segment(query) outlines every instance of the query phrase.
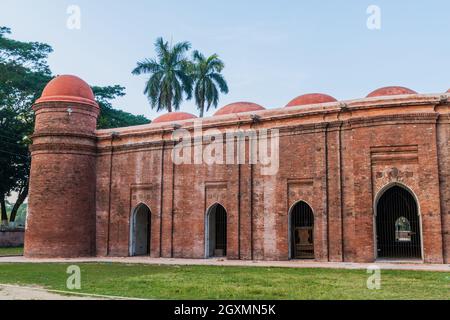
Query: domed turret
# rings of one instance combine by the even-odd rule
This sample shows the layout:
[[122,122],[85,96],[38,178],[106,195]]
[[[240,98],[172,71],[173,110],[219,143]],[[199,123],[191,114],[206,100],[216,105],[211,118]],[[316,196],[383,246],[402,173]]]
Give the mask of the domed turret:
[[25,237],[25,257],[56,257],[69,258],[95,255],[95,224],[96,144],[95,131],[99,109],[90,86],[78,77],[66,75],[56,77],[47,85],[42,94],[33,107],[36,115],[35,126],[31,151],[32,158],[31,162],[29,204]]
[[389,86],[391,87],[386,87],[380,88],[370,93],[367,97],[368,98],[375,97],[388,96],[401,95],[416,94],[418,93],[408,88],[399,86]]
[[329,95],[320,93],[310,93],[312,94],[307,94],[299,96],[294,99],[290,102],[288,103],[286,107],[300,106],[304,105],[308,105],[326,103],[337,102],[337,100],[333,97]]
[[79,78],[75,76],[71,75],[62,75],[55,78],[47,84],[45,88],[42,93],[41,98],[36,101],[36,104],[47,102],[57,101],[76,102],[89,104],[94,106],[97,106],[93,92],[90,86],[86,82]]
[[257,104],[249,102],[237,102],[225,106],[218,110],[214,115],[217,116],[230,114],[243,113],[248,112],[265,110],[265,108]]
[[172,112],[159,116],[158,118],[154,119],[152,123],[157,123],[174,122],[187,120],[191,119],[195,119],[198,118],[194,115],[189,113],[181,112]]

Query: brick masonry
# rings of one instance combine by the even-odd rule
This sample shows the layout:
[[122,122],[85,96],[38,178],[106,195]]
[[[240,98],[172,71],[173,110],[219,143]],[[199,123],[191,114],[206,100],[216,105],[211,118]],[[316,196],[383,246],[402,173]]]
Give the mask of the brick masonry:
[[22,230],[11,230],[9,231],[0,231],[0,246],[1,248],[10,247],[20,247],[24,245],[24,231]]
[[[130,251],[130,222],[133,210],[140,204],[146,204],[151,212],[151,232],[150,251],[152,257],[205,258],[205,220],[207,209],[216,203],[224,205],[228,215],[227,259],[289,260],[289,210],[298,201],[307,201],[314,213],[314,240],[316,261],[373,262],[376,258],[374,227],[375,203],[384,190],[391,185],[401,185],[409,189],[416,197],[420,210],[424,261],[428,263],[450,263],[450,159],[449,149],[450,125],[448,96],[408,94],[403,96],[379,97],[342,102],[259,111],[206,118],[202,123],[204,129],[233,130],[270,128],[280,131],[280,169],[275,176],[262,176],[260,164],[222,165],[175,165],[171,160],[173,144],[172,132],[180,126],[189,131],[194,131],[194,120],[181,121],[176,127],[173,123],[160,123],[137,127],[96,131],[94,124],[99,110],[81,103],[59,102],[44,102],[36,105],[36,128],[32,150],[31,186],[25,246],[25,255],[31,257],[128,256]],[[74,111],[71,115],[67,113],[68,106]]]

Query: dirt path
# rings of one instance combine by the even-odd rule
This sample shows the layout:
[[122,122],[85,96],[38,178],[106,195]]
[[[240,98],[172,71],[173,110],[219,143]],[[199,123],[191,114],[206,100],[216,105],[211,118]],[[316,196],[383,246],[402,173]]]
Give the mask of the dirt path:
[[98,300],[102,298],[89,297],[87,296],[69,296],[51,292],[42,288],[38,287],[25,287],[6,285],[0,285],[0,300]]

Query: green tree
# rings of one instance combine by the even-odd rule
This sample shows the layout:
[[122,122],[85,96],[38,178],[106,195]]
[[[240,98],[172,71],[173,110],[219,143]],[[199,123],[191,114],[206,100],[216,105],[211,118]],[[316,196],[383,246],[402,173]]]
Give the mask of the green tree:
[[42,91],[45,85],[51,78],[50,70],[46,62],[48,55],[52,50],[50,46],[36,42],[20,42],[7,37],[11,32],[9,28],[0,27],[0,137],[3,142],[0,148],[0,202],[2,223],[8,220],[6,212],[6,197],[12,192],[18,193],[18,199],[12,208],[9,221],[14,221],[16,213],[28,194],[28,181],[30,165],[30,158],[28,148],[30,141],[29,137],[33,131],[34,123],[34,117],[31,107]]
[[194,81],[194,95],[196,104],[200,112],[200,117],[204,117],[205,107],[208,112],[211,106],[217,108],[219,100],[219,92],[226,94],[229,92],[228,86],[226,81],[221,73],[224,68],[224,64],[222,60],[221,61],[216,53],[206,58],[204,55],[197,51],[194,51],[193,56],[193,62],[191,70]]
[[130,126],[141,125],[150,123],[150,121],[142,115],[135,115],[113,108],[111,101],[117,98],[125,95],[124,91],[124,87],[117,85],[113,86],[101,87],[96,86],[92,87],[96,99],[99,104],[101,112],[97,124],[97,129],[103,129],[125,127]]
[[12,207],[10,217],[10,221],[14,221],[18,210],[20,206],[26,198],[28,193],[28,182],[30,166],[30,158],[28,149],[30,129],[30,124],[25,121],[22,117],[9,108],[2,108],[0,111],[0,117],[3,121],[0,127],[0,137],[3,142],[0,151],[0,175],[1,179],[0,186],[1,197],[0,198],[2,210],[1,214],[2,222],[5,223],[8,219],[6,215],[5,202],[7,196],[12,192],[16,192],[18,196],[16,203]]
[[152,109],[156,109],[157,111],[166,110],[171,113],[174,110],[178,110],[185,94],[188,101],[192,96],[192,79],[189,73],[189,63],[186,57],[186,53],[191,47],[190,42],[184,42],[178,43],[173,46],[162,38],[158,38],[155,43],[155,47],[157,59],[146,59],[137,63],[137,67],[131,72],[135,75],[150,74],[150,77],[146,84],[144,93],[148,98],[151,104]]
[[54,50],[47,44],[36,42],[23,42],[6,37],[12,33],[10,28],[0,26],[0,61],[2,64],[9,63],[13,65],[18,65],[30,70],[37,72],[41,72],[47,75],[51,74],[47,61],[48,55]]

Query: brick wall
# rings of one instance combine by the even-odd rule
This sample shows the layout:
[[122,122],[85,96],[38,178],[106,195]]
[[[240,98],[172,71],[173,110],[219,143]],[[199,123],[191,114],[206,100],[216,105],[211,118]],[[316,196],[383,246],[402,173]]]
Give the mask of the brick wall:
[[[35,141],[32,166],[30,209],[27,234],[26,254],[32,256],[46,255],[71,256],[96,254],[100,256],[128,256],[130,245],[130,222],[133,209],[142,202],[151,210],[151,257],[205,258],[205,219],[208,209],[216,203],[222,204],[228,213],[227,252],[230,259],[289,260],[289,211],[299,200],[308,203],[314,212],[314,245],[316,260],[370,262],[376,260],[376,243],[374,233],[375,202],[389,185],[402,185],[413,193],[418,202],[422,225],[423,258],[425,262],[441,263],[449,261],[450,249],[449,229],[450,195],[448,190],[449,150],[449,136],[448,105],[437,96],[410,96],[352,101],[343,107],[340,103],[311,107],[297,107],[256,112],[259,117],[258,122],[249,114],[223,116],[203,119],[204,129],[232,130],[274,128],[280,131],[280,167],[277,175],[263,176],[260,164],[220,165],[175,165],[171,160],[172,147],[171,135],[175,127],[169,123],[121,129],[97,131],[94,143],[88,136],[68,136],[62,134],[68,125],[51,137]],[[84,115],[77,125],[92,128],[92,115]],[[194,123],[190,120],[179,124],[187,130],[194,131]],[[44,139],[52,139],[60,148],[56,153]],[[62,152],[68,144],[77,145],[77,152]],[[50,133],[57,124],[46,126],[36,125]],[[88,151],[93,142],[96,149],[94,155]],[[57,113],[61,124],[65,115]],[[43,153],[38,146],[47,144]],[[89,130],[81,132],[89,135]]]
[[[32,156],[30,179],[29,208],[27,217],[24,254],[29,257],[72,257],[91,256],[96,254],[95,242],[96,160],[96,149],[94,132],[98,110],[82,104],[68,103],[54,103],[50,102],[33,106],[36,113],[36,125],[33,137]],[[68,112],[69,107],[72,112]]]

